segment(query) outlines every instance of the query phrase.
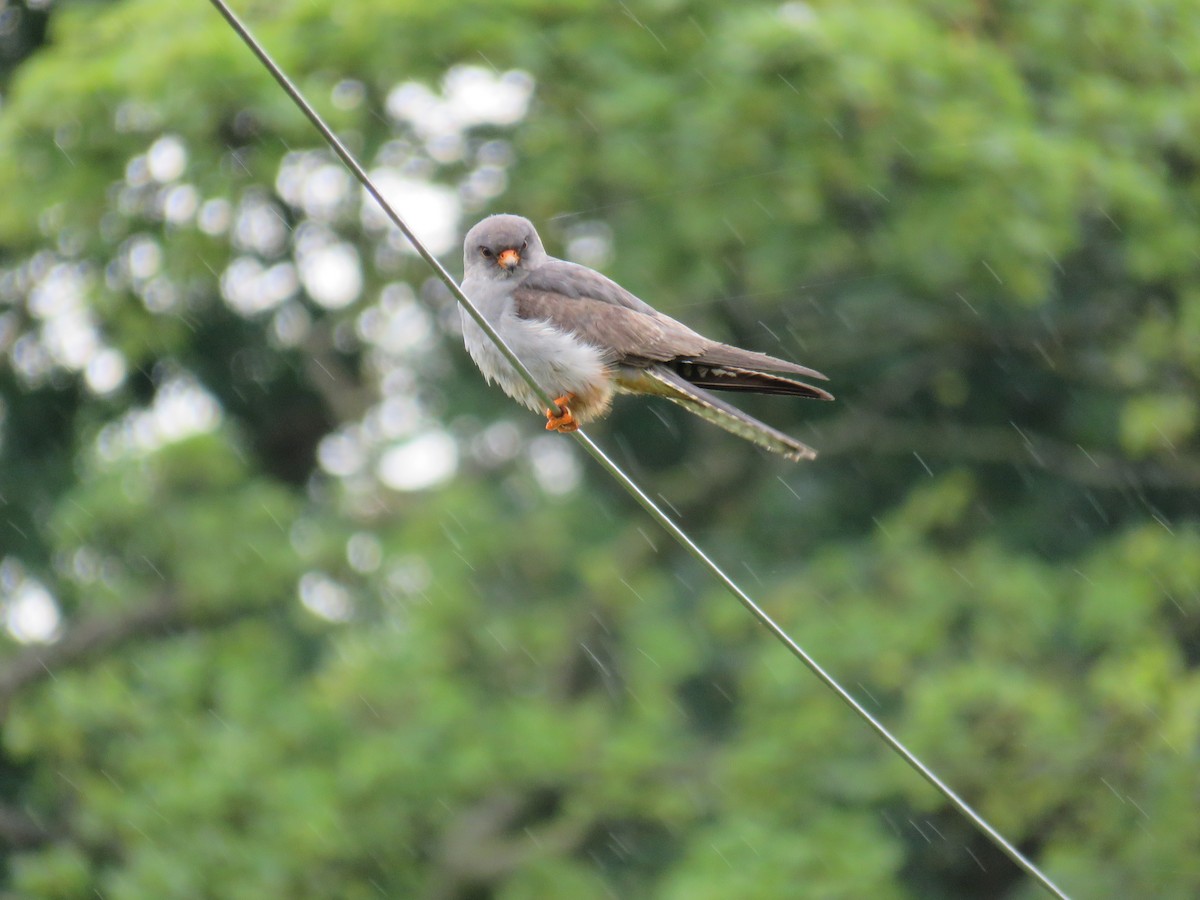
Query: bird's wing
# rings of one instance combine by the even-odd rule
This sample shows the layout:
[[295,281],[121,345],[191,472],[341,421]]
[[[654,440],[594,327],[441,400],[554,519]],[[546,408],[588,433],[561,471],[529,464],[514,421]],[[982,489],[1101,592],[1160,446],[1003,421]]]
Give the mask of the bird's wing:
[[812,399],[833,400],[833,396],[823,389],[786,377],[757,370],[728,365],[712,366],[685,360],[675,360],[665,364],[676,373],[695,386],[720,391],[799,396]]
[[[747,350],[714,341],[708,341],[704,349],[685,361],[711,367],[726,367],[745,370],[764,370],[772,372],[783,372],[821,380],[827,380],[826,376],[816,370],[762,353]],[[707,385],[714,388],[718,385]]]
[[826,381],[825,375],[812,369],[765,354],[742,349],[708,339],[672,318],[658,311],[610,279],[587,267],[552,258],[530,272],[517,289],[518,314],[524,317],[548,319],[563,329],[600,344],[592,328],[600,329],[606,338],[616,338],[615,342],[603,344],[620,354],[653,361],[675,359],[707,366],[729,366],[743,369],[785,372]]
[[525,319],[543,319],[605,351],[610,361],[633,366],[665,362],[691,383],[715,390],[750,391],[760,394],[787,394],[833,401],[827,391],[786,378],[771,376],[766,372],[784,372],[824,380],[824,374],[784,360],[710,340],[670,317],[653,310],[645,313],[584,295],[568,296],[558,292],[533,288],[527,277],[513,293],[517,315]]
[[585,296],[567,297],[556,291],[534,289],[527,278],[513,293],[517,315],[526,319],[547,320],[557,327],[603,350],[614,364],[641,365],[700,354],[712,343],[674,320]]
[[664,396],[710,422],[761,447],[796,461],[816,458],[816,452],[805,444],[763,423],[696,386],[678,373],[664,365],[654,365],[645,370],[642,376],[656,382],[656,390],[648,391]]
[[532,270],[522,282],[522,286],[530,290],[558,294],[571,299],[586,298],[652,316],[659,315],[652,307],[607,277],[585,266],[557,259],[550,258]]

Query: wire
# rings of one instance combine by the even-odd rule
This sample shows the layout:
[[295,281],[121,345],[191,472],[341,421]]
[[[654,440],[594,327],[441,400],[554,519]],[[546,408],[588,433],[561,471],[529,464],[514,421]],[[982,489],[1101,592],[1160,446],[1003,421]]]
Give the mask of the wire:
[[[1054,896],[1068,900],[1068,895],[942,780],[879,721],[812,657],[712,559],[612,460],[582,431],[575,431],[574,436],[608,473],[624,487],[653,519],[714,575],[744,607],[819,679],[858,715],[878,736],[1016,864]],[[465,294],[451,275],[428,250],[386,200],[361,166],[296,87],[223,0],[210,0],[213,4],[304,114],[419,254],[445,284],[458,302],[496,345],[524,380],[547,407],[555,406],[554,401]]]

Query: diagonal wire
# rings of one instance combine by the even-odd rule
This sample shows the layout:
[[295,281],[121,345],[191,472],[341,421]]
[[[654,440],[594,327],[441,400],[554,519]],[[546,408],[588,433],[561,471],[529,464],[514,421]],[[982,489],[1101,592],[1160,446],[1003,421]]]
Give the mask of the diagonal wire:
[[[711,572],[757,620],[805,664],[816,677],[854,711],[878,736],[1016,864],[1055,897],[1068,900],[1068,895],[914,754],[808,653],[712,559],[597,445],[583,431],[575,431],[574,436],[611,476],[625,488],[653,519]],[[295,103],[422,258],[446,285],[461,306],[496,345],[518,373],[548,408],[556,404],[493,327],[463,292],[453,277],[416,236],[383,196],[362,167],[282,70],[223,0],[210,1]]]

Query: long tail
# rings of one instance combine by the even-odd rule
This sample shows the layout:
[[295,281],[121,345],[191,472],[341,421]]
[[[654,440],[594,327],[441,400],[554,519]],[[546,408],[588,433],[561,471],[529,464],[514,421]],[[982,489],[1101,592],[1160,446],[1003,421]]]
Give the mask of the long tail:
[[[653,366],[644,373],[661,387],[660,394],[710,422],[750,442],[795,461],[816,458],[816,452],[805,444],[759,421],[719,399],[666,366]],[[736,390],[748,390],[751,388],[732,388]]]

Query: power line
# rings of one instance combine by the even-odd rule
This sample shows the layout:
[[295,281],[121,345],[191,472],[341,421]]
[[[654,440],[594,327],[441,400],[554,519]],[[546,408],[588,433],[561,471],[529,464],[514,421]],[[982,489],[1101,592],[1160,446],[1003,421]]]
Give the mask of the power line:
[[[662,527],[719,580],[745,608],[818,678],[858,715],[880,738],[1024,871],[1054,896],[1068,900],[1068,895],[941,779],[881,723],[811,656],[712,559],[612,460],[583,431],[577,430],[573,436],[599,463],[649,514]],[[295,103],[422,258],[445,284],[459,303],[501,351],[509,362],[547,407],[555,407],[554,401],[465,294],[451,275],[424,245],[385,199],[362,167],[283,71],[223,0],[210,1]]]

